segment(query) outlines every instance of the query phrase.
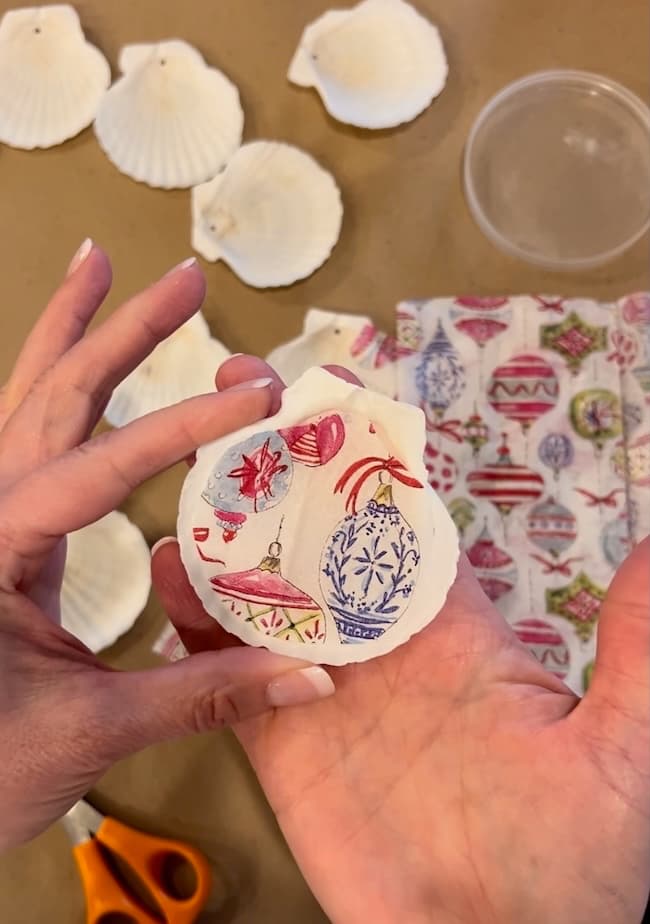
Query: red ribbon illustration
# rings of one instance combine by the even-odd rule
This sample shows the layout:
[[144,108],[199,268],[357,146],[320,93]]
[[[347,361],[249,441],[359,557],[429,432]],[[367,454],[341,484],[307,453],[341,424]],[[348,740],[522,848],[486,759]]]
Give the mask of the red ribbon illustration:
[[582,557],[571,557],[562,562],[555,562],[537,554],[531,553],[531,557],[540,563],[543,567],[543,573],[546,574],[558,573],[565,576],[571,577],[571,563],[582,561]]
[[352,486],[346,502],[345,508],[347,512],[357,513],[356,505],[361,488],[368,478],[383,471],[388,472],[390,476],[403,485],[414,488],[423,488],[422,483],[406,473],[406,466],[393,456],[386,459],[379,457],[366,457],[357,461],[347,468],[337,482],[334,488],[334,493],[343,493],[349,481],[359,472],[359,476]]
[[426,429],[430,432],[437,432],[449,440],[459,443],[463,443],[463,438],[460,432],[462,425],[462,421],[457,419],[442,421],[437,421],[433,420],[427,415],[425,410],[426,422]]
[[551,311],[563,314],[564,312],[563,299],[546,299],[540,296],[535,296],[535,298],[538,303],[538,310],[541,312]]
[[593,507],[594,506],[605,506],[615,508],[617,507],[616,494],[624,493],[624,489],[615,489],[611,491],[606,495],[600,496],[593,493],[585,489],[575,488],[574,490],[584,496],[587,500],[587,506]]

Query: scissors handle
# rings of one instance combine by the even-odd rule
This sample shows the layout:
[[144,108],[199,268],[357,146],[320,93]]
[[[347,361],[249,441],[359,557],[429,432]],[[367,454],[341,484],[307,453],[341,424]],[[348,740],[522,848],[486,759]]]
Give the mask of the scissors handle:
[[118,915],[137,924],[159,924],[159,921],[142,906],[134,902],[116,879],[108,867],[95,840],[89,840],[74,846],[73,853],[79,869],[85,892],[87,913],[87,924],[98,924],[111,915]]
[[[191,845],[175,840],[156,837],[133,829],[108,816],[96,832],[96,838],[117,855],[123,858],[139,877],[148,889],[159,906],[168,924],[193,924],[206,903],[211,889],[211,870],[206,858]],[[170,893],[164,874],[165,862],[171,857],[180,858],[193,869],[196,881],[194,893],[188,898],[179,898]],[[144,921],[149,922],[150,918],[135,918],[138,923]]]

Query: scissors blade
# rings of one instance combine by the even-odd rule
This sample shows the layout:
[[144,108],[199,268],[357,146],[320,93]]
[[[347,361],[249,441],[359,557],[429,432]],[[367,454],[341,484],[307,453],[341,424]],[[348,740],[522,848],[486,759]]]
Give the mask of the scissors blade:
[[83,843],[91,839],[93,833],[97,831],[104,820],[104,816],[83,799],[75,804],[61,819],[64,828],[73,846]]

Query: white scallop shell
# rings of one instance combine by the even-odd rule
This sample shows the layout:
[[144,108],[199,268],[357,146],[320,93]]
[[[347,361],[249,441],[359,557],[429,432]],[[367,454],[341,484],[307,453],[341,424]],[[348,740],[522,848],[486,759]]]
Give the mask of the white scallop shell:
[[12,146],[25,149],[45,148],[59,144],[77,134],[92,123],[101,99],[110,83],[110,67],[101,52],[86,41],[76,11],[68,4],[12,10],[5,13],[0,24],[0,141]]
[[105,418],[114,426],[122,426],[139,417],[196,395],[215,391],[214,379],[217,368],[231,355],[225,346],[211,336],[209,328],[202,314],[198,312],[169,337],[157,346],[151,354],[129,375],[117,386],[105,411]]
[[429,106],[445,85],[448,69],[444,48],[437,28],[403,0],[364,0],[350,10],[334,10],[325,13],[305,29],[289,69],[288,79],[297,85],[316,88],[328,112],[339,121],[370,129],[390,128],[412,120]]
[[151,585],[149,548],[141,532],[122,512],[112,512],[96,522],[69,535],[67,541],[67,554],[61,596],[61,624],[94,652],[104,649],[130,629],[146,605]]
[[[353,372],[367,388],[393,398],[397,392],[397,371],[394,363],[377,366],[360,362],[353,347],[364,329],[375,327],[369,318],[361,315],[329,311],[311,307],[305,315],[302,333],[296,338],[278,346],[267,356],[267,360],[287,385],[291,385],[310,368],[331,364],[343,366]],[[376,339],[385,336],[380,331],[376,331]]]
[[263,287],[288,285],[313,273],[329,256],[339,237],[343,211],[339,190],[332,176],[309,155],[295,147],[281,142],[259,141],[244,145],[235,153],[222,172],[212,180],[192,190],[192,246],[210,261],[223,259],[242,280],[252,286]]
[[241,143],[244,117],[237,88],[222,72],[207,65],[198,51],[182,40],[172,40],[156,44],[138,44],[122,48],[119,64],[123,76],[106,93],[96,117],[95,130],[100,144],[109,158],[121,172],[152,187],[183,188],[202,183],[216,174]]

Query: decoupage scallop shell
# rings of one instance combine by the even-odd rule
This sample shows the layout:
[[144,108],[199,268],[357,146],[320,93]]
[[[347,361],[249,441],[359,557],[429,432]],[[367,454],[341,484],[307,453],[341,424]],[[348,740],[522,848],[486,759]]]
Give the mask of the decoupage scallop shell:
[[[319,663],[346,664],[386,654],[436,618],[456,574],[459,551],[455,526],[440,499],[428,484],[423,459],[426,426],[422,411],[345,382],[321,369],[312,369],[284,391],[279,413],[200,448],[182,491],[177,529],[183,566],[206,611],[245,643]],[[232,531],[222,514],[235,512],[245,524]]]
[[182,40],[172,40],[154,44],[127,45],[121,52],[119,64],[123,76],[106,93],[96,117],[95,129],[100,144],[109,158],[122,173],[154,187],[183,188],[201,183],[217,174],[241,142],[244,117],[237,88],[222,72],[207,65],[198,51]]
[[289,69],[288,79],[297,85],[316,88],[328,112],[340,121],[368,129],[390,128],[412,120],[429,106],[445,85],[448,69],[445,53],[438,29],[404,0],[364,0],[352,9],[329,11],[306,27]]
[[59,144],[77,134],[93,122],[100,102],[110,83],[110,67],[99,50],[85,40],[77,12],[69,5],[55,5],[7,11],[0,22],[0,141],[12,146],[25,149],[45,148]]
[[343,211],[339,190],[332,176],[308,154],[288,144],[268,141],[258,141],[244,145],[235,153],[222,172],[212,180],[192,190],[192,246],[209,261],[223,260],[247,284],[260,288],[287,285],[310,275],[328,258],[339,237]]
[[214,380],[217,369],[231,355],[226,347],[211,336],[209,328],[202,314],[198,312],[169,337],[157,346],[151,354],[129,375],[116,387],[105,411],[105,418],[114,426],[122,426],[139,417],[196,395],[214,391]]
[[61,596],[61,621],[63,626],[95,653],[109,646],[120,636],[129,630],[146,605],[151,585],[149,548],[141,532],[123,513],[113,512],[92,524],[67,536],[67,552]]

